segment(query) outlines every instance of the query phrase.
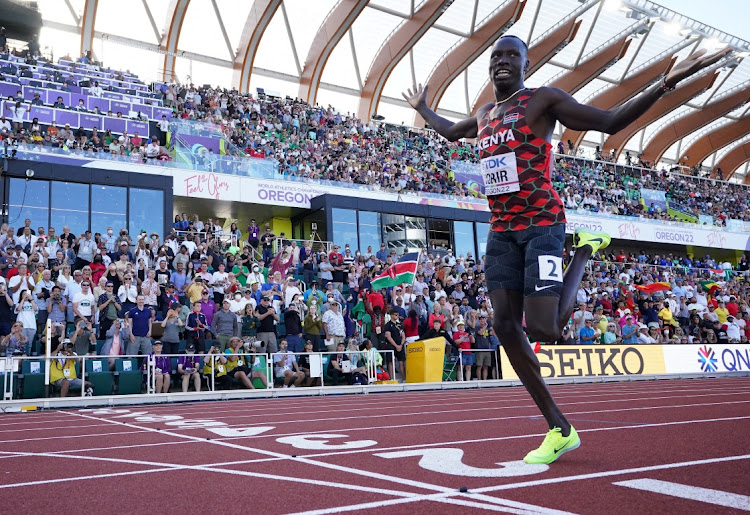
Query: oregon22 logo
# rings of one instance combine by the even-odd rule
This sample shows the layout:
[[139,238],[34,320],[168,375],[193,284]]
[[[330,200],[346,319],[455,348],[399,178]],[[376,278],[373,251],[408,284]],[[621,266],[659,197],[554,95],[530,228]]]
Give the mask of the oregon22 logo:
[[717,371],[717,359],[714,350],[710,347],[704,346],[698,349],[698,361],[701,367],[701,370],[705,372],[713,372]]

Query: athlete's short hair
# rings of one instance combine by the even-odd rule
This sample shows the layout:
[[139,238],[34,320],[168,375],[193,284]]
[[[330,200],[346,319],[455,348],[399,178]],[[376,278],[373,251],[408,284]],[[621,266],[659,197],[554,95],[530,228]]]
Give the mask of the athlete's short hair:
[[518,40],[523,46],[527,54],[528,54],[528,47],[525,41],[519,37],[514,35],[503,35],[498,39],[498,43],[501,39],[512,38]]

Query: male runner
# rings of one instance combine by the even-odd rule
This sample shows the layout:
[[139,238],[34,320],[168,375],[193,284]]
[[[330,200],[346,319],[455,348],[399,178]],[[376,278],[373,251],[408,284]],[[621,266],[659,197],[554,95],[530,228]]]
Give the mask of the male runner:
[[565,238],[565,217],[562,203],[550,182],[550,169],[553,165],[551,138],[557,120],[571,129],[599,131],[613,135],[635,120],[681,80],[714,63],[732,51],[728,48],[706,57],[704,49],[677,64],[655,85],[623,105],[608,111],[580,104],[569,94],[557,88],[524,88],[524,77],[529,68],[527,44],[515,36],[503,36],[495,43],[490,57],[489,72],[497,101],[484,106],[472,117],[456,123],[439,116],[425,104],[427,86],[415,86],[402,95],[431,127],[448,140],[476,138],[491,215],[491,227],[486,248],[486,277],[494,310],[493,326],[514,369],[543,414],[550,429],[542,445],[524,458],[527,463],[552,463],[562,454],[580,446],[580,439],[554,401],[540,373],[539,363],[525,335],[522,324],[524,311],[535,315],[527,319],[526,328],[532,340],[551,342],[559,338],[573,308],[587,262],[593,254],[610,243],[609,235],[577,230],[573,241],[577,250],[563,277],[562,256]]

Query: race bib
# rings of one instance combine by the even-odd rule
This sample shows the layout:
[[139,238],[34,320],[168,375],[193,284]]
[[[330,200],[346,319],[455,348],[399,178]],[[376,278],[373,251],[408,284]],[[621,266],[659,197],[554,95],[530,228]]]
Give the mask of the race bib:
[[484,158],[481,161],[481,168],[485,189],[485,195],[489,196],[515,192],[520,190],[515,153],[511,152],[503,154]]

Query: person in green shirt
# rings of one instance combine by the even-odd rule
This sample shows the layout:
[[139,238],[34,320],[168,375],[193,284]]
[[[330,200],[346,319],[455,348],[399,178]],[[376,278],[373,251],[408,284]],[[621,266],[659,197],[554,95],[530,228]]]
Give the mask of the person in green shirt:
[[246,287],[249,273],[249,270],[247,266],[235,264],[231,270],[238,282],[239,282],[243,289]]

